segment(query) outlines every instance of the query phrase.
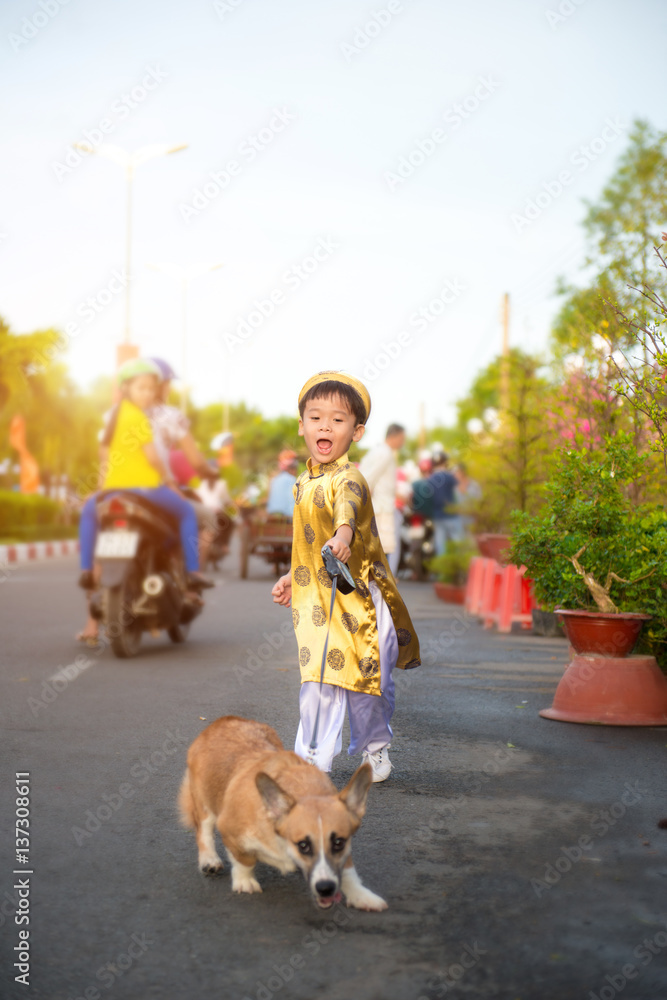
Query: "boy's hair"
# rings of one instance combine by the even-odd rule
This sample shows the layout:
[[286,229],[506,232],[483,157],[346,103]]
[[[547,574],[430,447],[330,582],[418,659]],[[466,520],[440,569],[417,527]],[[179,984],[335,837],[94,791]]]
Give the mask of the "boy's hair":
[[337,396],[347,404],[347,408],[355,418],[357,424],[365,424],[367,418],[365,406],[359,393],[352,387],[336,380],[327,380],[312,386],[299,401],[299,412],[302,419],[306,404],[314,399],[328,399]]

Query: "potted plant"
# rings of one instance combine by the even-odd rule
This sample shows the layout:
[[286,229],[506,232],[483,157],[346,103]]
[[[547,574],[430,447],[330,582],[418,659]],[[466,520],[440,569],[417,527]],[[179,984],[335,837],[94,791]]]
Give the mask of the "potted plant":
[[465,599],[465,588],[470,562],[475,553],[475,547],[468,541],[448,541],[445,553],[435,557],[427,563],[427,569],[437,577],[434,587],[437,596],[446,603],[463,604]]
[[[546,504],[539,515],[516,514],[513,519],[512,561],[526,565],[539,605],[562,616],[567,634],[576,654],[570,667],[581,670],[581,659],[595,658],[598,681],[602,667],[620,671],[619,662],[635,667],[641,658],[651,674],[659,669],[652,655],[625,659],[633,649],[644,621],[649,623],[642,637],[643,649],[665,663],[667,659],[667,614],[664,609],[667,592],[667,512],[659,505],[638,502],[649,459],[641,455],[629,434],[620,433],[602,442],[600,448],[574,448],[561,452],[553,478],[546,485]],[[615,707],[613,714],[615,724],[656,724],[655,718],[667,720],[667,682],[662,675],[652,680],[664,702],[651,722],[620,721]],[[585,717],[566,720],[608,722],[603,708],[586,706]],[[629,704],[629,689],[622,689],[630,676],[626,669],[618,697]],[[586,695],[599,697],[594,685],[588,685]]]

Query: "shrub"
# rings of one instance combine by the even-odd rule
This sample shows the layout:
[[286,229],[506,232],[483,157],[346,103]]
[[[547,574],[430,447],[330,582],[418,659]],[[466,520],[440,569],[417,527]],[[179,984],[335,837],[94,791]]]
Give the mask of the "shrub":
[[654,616],[644,629],[642,643],[663,663],[667,662],[667,511],[660,505],[634,503],[630,494],[644,474],[647,460],[641,457],[629,436],[619,434],[604,442],[604,450],[573,449],[561,453],[553,476],[546,487],[547,501],[539,516],[518,513],[513,516],[512,562],[525,564],[535,584],[535,596],[545,610],[552,610],[557,606],[607,611],[642,612]]
[[430,572],[435,573],[439,582],[461,586],[465,584],[471,559],[477,553],[475,548],[469,541],[448,541],[446,552],[428,561],[427,566]]

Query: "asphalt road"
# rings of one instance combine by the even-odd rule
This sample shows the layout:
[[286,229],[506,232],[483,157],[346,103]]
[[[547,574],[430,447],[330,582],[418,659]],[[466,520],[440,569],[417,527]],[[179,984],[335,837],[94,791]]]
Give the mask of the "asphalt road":
[[[667,998],[667,832],[656,825],[666,815],[667,729],[591,727],[544,721],[537,710],[548,705],[566,659],[565,640],[487,633],[453,607],[437,603],[428,584],[402,586],[422,640],[426,665],[401,677],[392,752],[395,770],[388,783],[373,787],[367,814],[353,849],[364,882],[390,902],[385,913],[315,910],[300,874],[286,876],[259,866],[263,895],[233,896],[227,875],[210,880],[198,874],[194,836],[179,826],[175,804],[188,744],[209,721],[232,712],[273,724],[288,747],[296,731],[299,678],[293,636],[279,633],[287,614],[270,600],[271,578],[264,563],[253,562],[249,581],[238,581],[233,563],[224,567],[186,646],[172,646],[166,638],[146,640],[139,656],[127,662],[78,648],[71,638],[82,619],[73,561],[61,560],[12,570],[0,589],[2,728],[0,900],[2,998],[177,1000],[273,1000],[413,1000],[460,996],[519,1000],[658,999]],[[15,772],[30,773],[30,867],[15,877]],[[29,928],[29,985],[14,981],[19,932]],[[340,755],[332,777],[342,786],[359,761]],[[263,661],[265,635],[273,636],[274,653]],[[29,915],[30,924],[15,924],[15,912]]]

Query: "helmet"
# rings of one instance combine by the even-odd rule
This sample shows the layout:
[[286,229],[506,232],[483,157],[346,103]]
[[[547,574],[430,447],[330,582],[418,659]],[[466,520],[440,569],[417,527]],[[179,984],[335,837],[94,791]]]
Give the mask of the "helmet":
[[141,375],[154,375],[159,381],[162,376],[159,368],[152,360],[144,358],[135,358],[124,363],[119,369],[116,376],[119,384],[120,384]]
[[159,369],[160,375],[160,380],[164,382],[170,381],[177,378],[177,376],[173,369],[168,362],[160,358],[153,357],[149,359]]

